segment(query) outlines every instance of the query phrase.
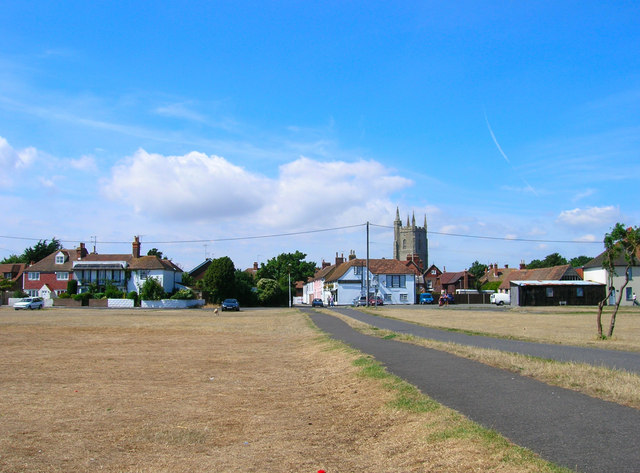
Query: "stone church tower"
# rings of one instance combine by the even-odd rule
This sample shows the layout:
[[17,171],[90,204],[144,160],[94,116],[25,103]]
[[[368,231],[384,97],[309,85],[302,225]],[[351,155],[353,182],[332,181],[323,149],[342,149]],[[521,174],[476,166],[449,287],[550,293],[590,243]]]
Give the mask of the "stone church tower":
[[406,261],[410,255],[414,255],[418,257],[421,265],[423,270],[426,270],[428,266],[428,250],[427,227],[427,220],[425,214],[423,227],[416,226],[415,214],[413,214],[411,224],[407,215],[407,225],[403,227],[399,215],[399,211],[397,208],[394,224],[394,249],[393,258],[402,261]]

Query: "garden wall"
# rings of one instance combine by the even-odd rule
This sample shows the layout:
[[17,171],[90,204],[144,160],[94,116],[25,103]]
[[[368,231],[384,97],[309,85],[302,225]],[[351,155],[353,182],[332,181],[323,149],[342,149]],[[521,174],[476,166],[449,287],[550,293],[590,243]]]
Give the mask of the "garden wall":
[[149,301],[141,300],[141,308],[171,309],[181,309],[204,306],[205,301],[201,299],[193,300],[184,300],[165,299],[158,301]]

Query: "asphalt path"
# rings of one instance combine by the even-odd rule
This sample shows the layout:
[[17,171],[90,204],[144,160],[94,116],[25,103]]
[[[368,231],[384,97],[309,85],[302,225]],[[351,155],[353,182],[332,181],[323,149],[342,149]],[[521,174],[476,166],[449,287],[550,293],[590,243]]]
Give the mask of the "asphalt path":
[[368,314],[361,311],[349,308],[331,308],[339,313],[379,328],[428,339],[445,342],[452,342],[464,345],[493,349],[560,361],[565,362],[577,362],[640,373],[640,353],[563,345],[538,343],[481,336],[426,327],[414,323]]
[[580,472],[593,473],[611,472],[628,473],[640,471],[640,411],[556,387],[444,352],[394,340],[387,340],[362,334],[338,318],[313,309],[302,309],[321,330],[357,349],[373,356],[390,372],[404,379],[438,402],[455,410],[487,428],[494,429],[518,445],[528,448],[547,460]]

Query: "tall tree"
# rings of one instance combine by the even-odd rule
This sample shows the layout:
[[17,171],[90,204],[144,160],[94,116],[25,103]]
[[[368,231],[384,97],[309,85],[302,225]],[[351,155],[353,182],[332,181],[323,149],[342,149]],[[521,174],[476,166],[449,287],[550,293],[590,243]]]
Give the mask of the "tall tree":
[[604,238],[604,242],[605,250],[602,264],[608,275],[609,280],[607,293],[604,299],[598,304],[597,321],[597,329],[599,338],[605,338],[603,334],[601,317],[603,308],[607,301],[615,290],[613,283],[613,277],[617,275],[616,270],[616,266],[624,266],[625,280],[619,291],[611,318],[607,338],[612,337],[614,331],[617,313],[623,296],[624,288],[628,285],[631,267],[638,265],[638,254],[640,251],[640,227],[627,227],[621,223],[616,223],[611,232],[606,234]]
[[581,255],[583,256],[578,256],[570,259],[569,263],[572,267],[577,268],[584,266],[586,264],[594,258],[592,257],[587,256]]
[[545,268],[557,266],[564,265],[568,264],[567,260],[562,256],[558,252],[547,255],[543,260],[533,260],[527,265],[527,269],[532,269]]
[[206,292],[208,300],[214,303],[218,303],[227,298],[234,298],[236,295],[236,280],[234,262],[227,256],[212,260],[202,279],[202,289]]
[[40,240],[35,246],[26,248],[23,253],[19,257],[15,255],[11,255],[7,258],[3,259],[1,263],[35,263],[52,253],[62,248],[60,241],[54,238],[49,242],[46,240]]
[[163,252],[158,250],[157,248],[153,248],[149,250],[147,254],[149,256],[156,256],[161,259],[163,259]]
[[314,274],[316,266],[315,262],[310,262],[304,261],[307,255],[299,251],[292,253],[283,253],[274,258],[268,260],[266,264],[262,264],[256,275],[256,279],[272,279],[277,281],[285,301],[291,288],[291,294],[294,295],[295,281],[305,281]]
[[482,289],[482,282],[480,278],[484,276],[487,269],[488,269],[487,265],[479,263],[476,259],[471,265],[468,270],[470,274],[474,277],[474,282],[476,290],[481,291]]

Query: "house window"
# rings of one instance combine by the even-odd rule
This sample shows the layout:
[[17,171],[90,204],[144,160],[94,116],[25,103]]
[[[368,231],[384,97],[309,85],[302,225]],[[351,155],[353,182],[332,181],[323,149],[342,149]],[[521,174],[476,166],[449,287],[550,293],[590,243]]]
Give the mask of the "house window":
[[627,287],[626,290],[626,300],[628,301],[632,301],[633,299],[633,288],[631,287]]
[[432,269],[431,272],[432,275],[437,275],[437,271],[434,269]]
[[56,296],[60,296],[62,294],[66,292],[65,290],[55,290],[55,294]]
[[61,255],[56,255],[55,260],[55,264],[63,264],[64,262],[64,255],[60,254]]
[[12,279],[12,273],[8,272],[10,273],[4,273],[4,275],[3,275],[5,279]]
[[68,280],[69,278],[69,273],[67,272],[56,272],[57,280]]
[[576,296],[579,297],[584,297],[584,288],[580,287],[579,287],[577,288],[576,289]]
[[400,301],[403,302],[408,302],[408,294],[404,293],[402,294],[400,294]]
[[38,290],[32,289],[26,291],[29,297],[38,297]]
[[363,271],[363,267],[361,266],[355,266],[354,269],[354,274],[358,276],[358,275],[362,275]]
[[139,279],[144,280],[148,278],[149,276],[149,271],[145,270],[141,270],[140,272],[139,270]]
[[633,278],[633,274],[632,267],[629,267],[628,272],[627,270],[628,274],[628,279],[630,282]]
[[387,275],[386,278],[386,287],[397,288],[402,288],[406,287],[406,275]]
[[549,287],[547,288],[546,289],[546,296],[549,297],[553,297],[553,288]]
[[405,249],[406,249],[406,239],[403,239],[402,244],[402,248]]
[[390,303],[392,299],[391,296],[391,294],[384,294],[384,302],[386,303]]
[[28,275],[28,279],[32,281],[36,281],[40,280],[40,273],[38,272],[29,272]]

